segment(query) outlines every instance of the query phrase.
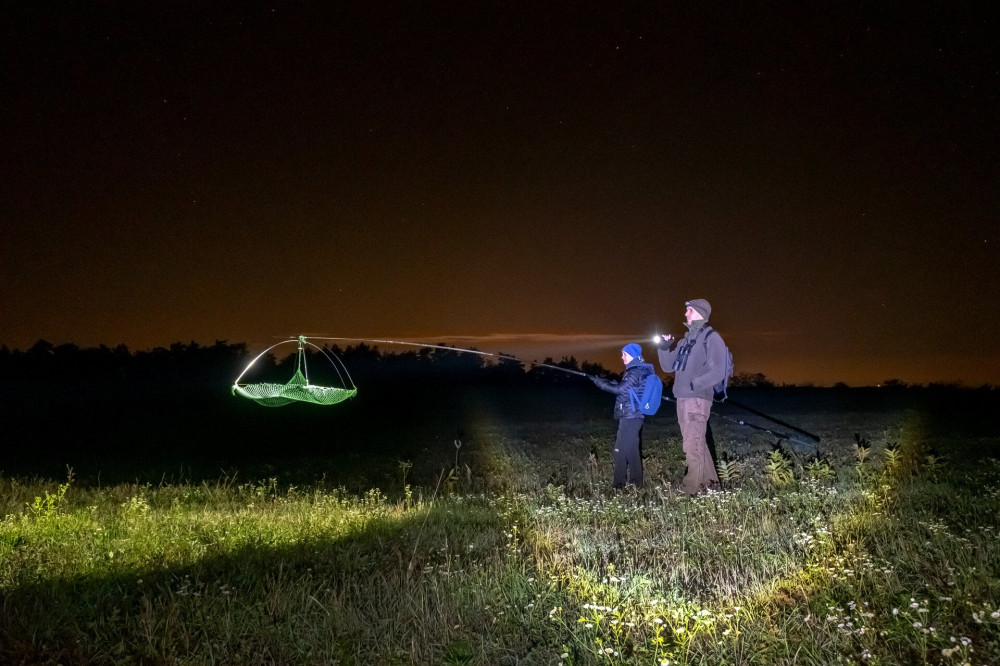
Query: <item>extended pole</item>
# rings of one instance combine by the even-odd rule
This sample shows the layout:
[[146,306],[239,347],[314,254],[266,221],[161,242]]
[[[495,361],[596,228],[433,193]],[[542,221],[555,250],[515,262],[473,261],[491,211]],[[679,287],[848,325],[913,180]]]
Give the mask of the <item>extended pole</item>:
[[366,342],[380,344],[390,344],[412,346],[437,349],[481,355],[547,368],[579,376],[588,377],[587,373],[536,361],[526,361],[509,354],[486,352],[474,349],[453,347],[452,346],[402,341],[339,337],[329,337],[309,336],[315,340],[345,341],[356,342]]
[[[533,361],[527,362],[534,366],[543,367],[583,377],[591,377],[587,373],[549,364]],[[513,357],[506,357],[515,360],[519,360]]]

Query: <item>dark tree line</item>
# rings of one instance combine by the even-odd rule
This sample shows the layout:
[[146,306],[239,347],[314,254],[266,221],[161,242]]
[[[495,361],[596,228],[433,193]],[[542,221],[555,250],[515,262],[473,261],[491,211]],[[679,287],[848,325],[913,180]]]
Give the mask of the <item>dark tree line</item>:
[[[25,351],[0,346],[0,399],[10,403],[21,399],[129,397],[225,393],[254,357],[247,344],[218,340],[210,345],[178,342],[149,350],[131,351],[125,345],[82,348],[71,343],[55,345],[41,339]],[[336,356],[358,388],[377,387],[387,384],[420,385],[465,384],[525,386],[536,385],[573,385],[581,378],[554,368],[610,377],[617,377],[599,364],[579,361],[571,356],[557,361],[547,357],[539,364],[445,348],[419,348],[395,352],[362,343],[349,347],[328,346],[322,348]],[[298,359],[293,345],[283,345],[258,360],[243,377],[242,382],[286,382],[291,377]],[[312,383],[339,386],[341,378],[325,355],[307,346],[306,361]],[[730,387],[745,389],[776,387],[763,373],[742,373],[732,376]],[[884,389],[912,389],[921,387],[890,378],[879,386]],[[930,384],[925,388],[942,390],[962,388],[951,384]],[[669,386],[671,378],[668,374],[664,379]],[[834,388],[848,388],[841,383]]]
[[[72,344],[54,345],[42,339],[25,351],[0,347],[0,395],[4,400],[17,402],[19,398],[74,398],[89,399],[155,396],[188,392],[202,395],[207,392],[228,393],[229,388],[254,357],[246,343],[230,343],[221,339],[210,345],[180,342],[150,350],[132,351],[125,346],[82,348]],[[491,357],[452,349],[424,348],[393,353],[363,343],[345,348],[323,347],[325,354],[308,347],[305,353],[306,370],[314,384],[340,386],[346,374],[358,386],[387,383],[411,385],[450,383],[505,385],[561,384],[580,380],[576,376],[553,368],[608,376],[608,371],[598,364],[578,362],[575,358],[543,359],[544,367],[511,359]],[[268,353],[253,364],[243,376],[241,383],[289,381],[299,360],[294,347],[289,354]],[[330,363],[330,353],[343,364]]]

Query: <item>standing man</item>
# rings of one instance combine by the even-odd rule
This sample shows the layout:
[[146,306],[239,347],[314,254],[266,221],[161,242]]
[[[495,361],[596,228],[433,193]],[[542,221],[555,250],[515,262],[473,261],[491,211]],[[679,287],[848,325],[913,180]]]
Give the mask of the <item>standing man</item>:
[[725,378],[727,370],[727,349],[721,337],[708,323],[712,308],[705,298],[686,301],[685,324],[688,330],[682,339],[675,342],[671,335],[663,336],[658,344],[659,361],[663,372],[674,373],[673,394],[676,399],[678,421],[682,435],[687,471],[682,483],[682,491],[692,496],[705,490],[719,487],[719,479],[707,442],[706,433],[714,396],[714,386]]
[[642,396],[646,377],[655,372],[653,365],[643,362],[641,346],[633,342],[622,347],[622,360],[625,367],[624,373],[620,382],[606,380],[596,376],[590,376],[591,380],[602,390],[616,394],[614,417],[618,422],[618,430],[613,452],[614,471],[613,476],[613,486],[618,489],[623,488],[627,482],[640,487],[643,483],[643,473],[640,453],[641,431],[644,421],[644,415],[640,410],[639,399],[631,396]]

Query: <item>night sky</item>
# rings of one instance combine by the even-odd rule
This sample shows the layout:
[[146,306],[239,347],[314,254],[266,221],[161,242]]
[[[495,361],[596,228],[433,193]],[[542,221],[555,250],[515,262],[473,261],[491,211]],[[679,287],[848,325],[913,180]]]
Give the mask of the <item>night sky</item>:
[[[633,336],[646,340],[655,330],[681,334],[685,299],[707,298],[740,372],[760,372],[778,382],[871,384],[890,379],[1000,384],[1000,327],[997,271],[1000,122],[997,10],[963,2],[716,3],[462,2],[31,2],[3,2],[0,18],[0,344],[24,350],[38,340],[147,349],[179,341],[248,342],[257,350],[298,333],[474,344],[484,350],[597,360],[615,369],[620,347]],[[500,335],[555,335],[535,350]]]

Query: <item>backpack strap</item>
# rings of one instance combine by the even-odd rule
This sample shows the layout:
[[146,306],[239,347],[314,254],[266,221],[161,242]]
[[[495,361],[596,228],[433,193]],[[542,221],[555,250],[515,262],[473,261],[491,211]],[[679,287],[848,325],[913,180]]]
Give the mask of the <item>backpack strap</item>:
[[709,325],[704,327],[703,331],[705,334],[703,339],[703,343],[705,347],[707,354],[708,348],[708,339],[712,333],[716,333],[713,327]]
[[630,388],[629,391],[629,396],[630,404],[633,410],[639,411],[639,404],[641,400],[639,396],[636,393],[634,389]]

